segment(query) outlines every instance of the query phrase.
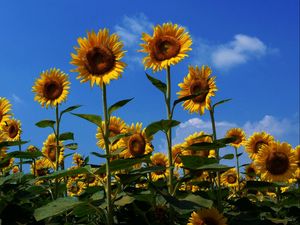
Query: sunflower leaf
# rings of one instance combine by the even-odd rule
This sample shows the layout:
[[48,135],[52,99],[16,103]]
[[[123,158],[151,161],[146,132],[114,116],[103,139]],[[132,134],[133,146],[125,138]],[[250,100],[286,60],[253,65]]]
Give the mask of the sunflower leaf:
[[173,115],[175,107],[178,103],[192,99],[196,97],[202,93],[200,91],[199,93],[186,96],[180,98],[174,101],[173,104],[171,112],[171,115]]
[[180,124],[180,122],[175,120],[161,120],[159,121],[154,122],[150,124],[149,124],[145,130],[146,136],[148,137],[152,136],[159,131],[167,132],[171,127],[174,127]]
[[0,149],[4,147],[15,146],[20,145],[18,144],[22,145],[26,144],[30,141],[20,141],[22,142],[16,141],[3,141],[5,142],[0,142]]
[[82,106],[80,105],[73,105],[75,106],[71,106],[64,110],[60,112],[60,117],[62,117],[62,115],[68,112],[70,112]]
[[63,170],[54,172],[51,174],[43,176],[38,177],[39,180],[51,179],[64,177],[73,176],[80,174],[89,174],[92,172],[90,171],[91,167],[90,166],[86,166],[84,167],[80,167],[75,169],[67,170]]
[[122,107],[135,98],[130,98],[132,99],[127,99],[116,102],[116,103],[109,107],[108,112],[108,113],[110,116],[113,112]]
[[77,150],[78,146],[78,144],[76,143],[71,143],[66,145],[65,144],[65,148],[67,148],[71,150]]
[[166,95],[167,88],[166,84],[159,80],[151,76],[146,73],[147,78],[148,78],[153,85],[157,88],[165,95]]
[[59,140],[61,141],[70,140],[74,140],[74,133],[70,132],[66,132],[59,135]]
[[234,158],[234,154],[227,154],[223,156],[222,159],[228,159],[229,160]]
[[77,116],[86,120],[98,126],[99,127],[101,127],[102,123],[102,119],[101,116],[93,114],[80,114],[70,113],[73,115]]
[[54,128],[54,125],[56,122],[52,120],[42,120],[40,121],[35,124],[37,127],[44,128],[49,127]]
[[217,106],[221,104],[225,103],[232,100],[233,99],[227,99],[220,101],[216,103],[212,106],[213,109]]
[[119,134],[115,136],[109,138],[110,143],[113,144],[122,138],[127,137],[133,134],[129,133],[121,133],[123,134]]

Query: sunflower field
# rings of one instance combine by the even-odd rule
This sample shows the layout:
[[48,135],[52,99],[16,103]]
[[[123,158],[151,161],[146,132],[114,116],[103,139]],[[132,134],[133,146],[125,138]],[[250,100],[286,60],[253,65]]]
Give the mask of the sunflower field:
[[[122,59],[125,55],[124,45],[117,33],[111,34],[108,29],[101,29],[97,32],[91,31],[84,37],[79,37],[71,55],[72,72],[77,73],[77,78],[81,83],[88,82],[94,88],[99,87],[99,93],[102,97],[101,101],[95,101],[103,110],[102,114],[81,114],[82,105],[65,106],[70,89],[69,75],[57,68],[45,69],[32,86],[35,101],[52,112],[54,118],[34,122],[38,129],[49,129],[49,135],[42,145],[41,149],[22,139],[22,126],[20,121],[13,116],[12,106],[5,96],[0,97],[0,224],[7,225],[36,224],[90,224],[104,224],[193,225],[250,225],[271,224],[300,225],[300,145],[292,146],[288,143],[278,141],[268,132],[255,132],[249,137],[238,127],[228,130],[224,137],[217,138],[218,131],[215,120],[215,111],[222,110],[223,104],[230,104],[230,99],[214,102],[213,97],[218,94],[216,79],[209,65],[187,65],[187,74],[179,84],[172,83],[172,66],[180,63],[192,50],[192,38],[185,28],[173,23],[165,23],[153,27],[153,34],[142,33],[139,53],[144,55],[143,62],[145,69],[152,69],[152,74],[145,73],[145,77],[153,86],[153,90],[161,93],[161,101],[165,101],[165,109],[158,109],[166,116],[145,126],[138,122],[129,125],[121,118],[117,116],[118,110],[130,103],[134,99],[121,99],[112,105],[108,105],[109,88],[110,82],[121,82],[121,76],[127,66]],[[61,131],[61,123],[67,114],[73,117],[74,123],[94,123],[97,141],[98,151],[89,153],[104,163],[94,164],[89,162],[89,157],[84,157],[76,152],[78,144],[74,142],[74,133]],[[184,143],[172,144],[172,132],[181,122],[173,119],[174,111],[181,106],[189,113],[210,115],[212,133],[206,133],[201,130],[185,138]],[[159,132],[163,133],[168,147],[165,153],[156,150],[152,143],[154,136]],[[248,155],[251,163],[242,165],[240,157],[243,153]],[[226,147],[232,148],[235,154],[223,154],[222,150]],[[72,158],[72,166],[68,167],[64,160],[68,157]],[[173,93],[173,85],[177,85],[181,88],[178,93]],[[156,72],[165,73],[165,78],[154,76]]]

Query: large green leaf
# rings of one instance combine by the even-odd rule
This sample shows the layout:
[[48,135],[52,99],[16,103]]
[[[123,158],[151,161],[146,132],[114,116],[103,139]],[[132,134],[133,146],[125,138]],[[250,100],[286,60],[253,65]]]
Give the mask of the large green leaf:
[[214,109],[215,107],[219,105],[227,102],[233,99],[226,99],[221,101],[220,101],[214,104],[212,108]]
[[17,146],[20,144],[21,145],[27,144],[29,141],[20,141],[22,142],[16,141],[3,141],[5,142],[0,142],[0,149],[4,147]]
[[248,189],[264,189],[272,187],[273,187],[277,186],[273,183],[268,182],[264,181],[247,181],[246,184],[246,186],[244,186]]
[[148,125],[145,131],[146,135],[149,137],[153,135],[159,131],[167,132],[171,127],[174,127],[180,124],[180,122],[175,120],[161,120],[152,123]]
[[159,80],[151,76],[146,73],[147,78],[148,78],[153,85],[157,88],[165,95],[166,95],[166,92],[167,88],[166,84]]
[[73,105],[75,106],[71,106],[66,109],[62,111],[61,110],[60,117],[62,117],[62,115],[68,112],[70,112],[82,106],[80,105]]
[[129,99],[127,99],[119,101],[115,103],[111,106],[110,106],[108,110],[108,114],[111,115],[113,112],[122,107],[132,100],[133,98]]
[[225,159],[230,160],[234,158],[234,154],[227,154],[223,156],[222,159]]
[[66,170],[57,171],[51,174],[44,176],[39,177],[37,178],[43,180],[46,179],[51,179],[64,177],[73,176],[80,174],[88,174],[92,173],[91,170],[90,166],[84,166],[86,167],[81,167],[76,169]]
[[171,111],[171,115],[173,115],[175,107],[177,107],[175,106],[181,102],[189,100],[194,98],[201,94],[201,92],[197,93],[199,94],[195,94],[182,97],[174,101],[173,104]]
[[74,140],[74,133],[70,132],[66,132],[59,135],[59,140],[63,141],[66,140]]
[[211,158],[202,157],[198,156],[186,156],[180,155],[182,156],[178,156],[181,158],[184,168],[196,170],[200,167],[211,164],[213,164],[217,163],[217,159]]
[[0,161],[0,168],[6,167],[9,162],[10,159],[12,158],[29,159],[37,158],[44,155],[39,151],[31,152],[14,151],[9,153]]
[[58,215],[67,211],[82,203],[75,198],[69,197],[65,197],[63,198],[59,198],[51,202],[46,205],[36,209],[34,212],[34,216],[37,221],[41,221],[42,220],[53,216]]
[[129,133],[122,133],[120,134],[119,134],[115,136],[109,138],[110,143],[113,144],[122,138],[127,137],[133,134]]
[[131,204],[135,199],[136,198],[126,195],[123,196],[119,199],[115,201],[114,200],[114,205],[119,206],[124,206],[128,204]]
[[72,150],[76,150],[78,148],[78,144],[76,143],[72,143],[64,145],[65,148]]
[[35,124],[37,127],[43,128],[50,127],[54,129],[54,125],[56,122],[52,120],[42,120],[38,122]]
[[72,114],[79,117],[84,119],[98,126],[99,127],[103,126],[102,125],[102,120],[101,116],[93,114],[80,114],[70,113]]

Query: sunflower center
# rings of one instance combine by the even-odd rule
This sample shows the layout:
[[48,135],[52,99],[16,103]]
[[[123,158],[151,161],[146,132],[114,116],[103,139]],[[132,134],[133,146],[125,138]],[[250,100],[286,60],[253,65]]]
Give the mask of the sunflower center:
[[206,217],[201,220],[203,220],[205,225],[218,225],[219,224],[218,221],[217,222],[214,218],[208,217]]
[[143,136],[139,133],[137,134],[133,134],[130,138],[128,143],[128,147],[129,151],[133,157],[134,156],[143,155],[145,151],[146,143],[146,142]]
[[11,124],[9,127],[8,132],[8,136],[11,138],[15,138],[17,136],[18,132],[18,126],[15,124]]
[[242,138],[241,137],[237,135],[233,135],[232,137],[236,139],[235,140],[233,143],[236,144],[240,144],[242,142]]
[[50,146],[48,152],[48,156],[52,162],[55,162],[56,160],[56,147],[54,146]]
[[190,87],[190,94],[193,95],[199,95],[191,100],[194,102],[195,103],[201,103],[205,101],[206,97],[209,92],[209,87],[207,83],[207,82],[200,80],[196,80],[198,81],[193,82]]
[[254,149],[255,153],[258,153],[262,146],[266,145],[266,143],[262,141],[258,141],[255,145]]
[[69,190],[71,191],[69,192],[76,193],[79,191],[79,188],[76,182],[72,184]]
[[54,80],[53,80],[46,82],[43,89],[43,94],[45,98],[52,100],[54,100],[60,97],[63,91],[63,85],[58,82]]
[[118,127],[114,125],[110,125],[109,128],[110,133],[110,137],[113,137],[119,134],[120,134],[120,129],[118,129]]
[[38,176],[43,176],[47,174],[48,170],[43,168],[41,169],[37,169],[36,172]]
[[100,76],[108,72],[114,67],[115,63],[115,57],[112,51],[108,48],[103,46],[98,46],[100,47],[95,47],[91,50],[87,52],[86,56],[87,62],[85,65],[88,71],[92,74],[98,76]]
[[275,175],[279,175],[283,174],[288,170],[289,166],[289,159],[287,155],[285,153],[281,152],[272,152],[268,157],[266,161],[266,168],[271,174]]
[[248,167],[246,171],[247,176],[251,178],[256,176],[255,173],[255,169],[252,167]]
[[227,177],[227,182],[230,184],[232,184],[236,182],[237,180],[237,179],[236,175],[232,174],[229,174]]
[[153,50],[154,57],[158,60],[161,61],[169,59],[177,55],[180,51],[181,46],[180,45],[179,41],[175,38],[171,36],[166,35],[166,36],[161,37],[155,42]]

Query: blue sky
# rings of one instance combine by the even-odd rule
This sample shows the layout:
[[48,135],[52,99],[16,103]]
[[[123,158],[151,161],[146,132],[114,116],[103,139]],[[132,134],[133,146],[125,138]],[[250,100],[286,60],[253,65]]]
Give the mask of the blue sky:
[[[63,104],[63,108],[77,104],[84,106],[76,112],[83,113],[102,113],[100,89],[96,87],[92,88],[87,84],[80,84],[75,73],[69,72],[73,67],[70,63],[70,55],[77,43],[77,38],[85,36],[87,31],[109,28],[111,32],[118,32],[125,44],[126,55],[124,59],[128,65],[121,79],[112,82],[108,89],[109,104],[125,98],[136,97],[133,101],[116,113],[128,123],[141,121],[145,125],[165,117],[166,113],[162,95],[147,81],[141,61],[143,54],[135,52],[139,47],[141,32],[151,33],[153,25],[169,22],[177,23],[187,28],[193,39],[193,49],[188,58],[172,68],[172,94],[174,100],[179,89],[177,85],[187,73],[187,66],[207,64],[212,68],[219,89],[213,102],[232,97],[232,101],[219,107],[216,114],[219,138],[230,128],[238,126],[244,128],[249,135],[255,131],[267,130],[280,141],[286,141],[295,146],[299,143],[299,0],[282,1],[220,1],[152,1],[147,4],[143,1],[81,1],[77,0],[43,1],[0,1],[0,25],[1,29],[0,42],[0,71],[1,83],[0,96],[8,98],[13,105],[13,111],[16,118],[22,121],[23,139],[31,140],[31,144],[41,147],[50,131],[38,128],[34,125],[38,120],[54,118],[54,110],[41,108],[39,104],[33,100],[34,96],[30,89],[42,71],[54,67],[59,68],[70,75],[71,90],[67,103]],[[85,155],[92,151],[97,151],[94,126],[70,115],[65,115],[62,126],[62,131],[71,131],[75,133],[75,141],[79,143],[79,152]],[[203,116],[191,114],[178,107],[173,118],[183,123],[173,131],[174,144],[183,141],[184,137],[196,131],[204,130],[211,133],[208,112]],[[161,135],[156,135],[154,142],[156,151],[165,151],[165,145]],[[156,78],[165,79],[165,72],[153,74]]]

